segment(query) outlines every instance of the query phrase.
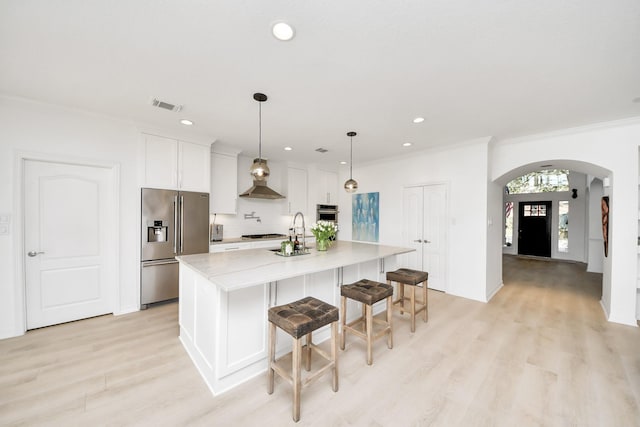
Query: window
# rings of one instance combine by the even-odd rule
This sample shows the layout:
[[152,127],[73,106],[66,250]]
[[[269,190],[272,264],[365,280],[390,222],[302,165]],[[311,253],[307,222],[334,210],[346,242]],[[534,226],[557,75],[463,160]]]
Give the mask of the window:
[[545,170],[534,172],[524,175],[509,182],[506,187],[507,194],[523,194],[549,192],[556,192],[569,191],[569,184],[568,180],[569,174],[569,170]]
[[506,246],[511,246],[513,243],[513,210],[514,202],[506,202],[505,205],[505,237],[504,235],[505,242],[504,242]]
[[524,216],[527,217],[545,217],[547,214],[546,209],[546,205],[537,205],[534,204],[530,205],[525,205],[524,208]]
[[559,201],[558,217],[558,252],[568,252],[568,225],[569,203],[568,201]]

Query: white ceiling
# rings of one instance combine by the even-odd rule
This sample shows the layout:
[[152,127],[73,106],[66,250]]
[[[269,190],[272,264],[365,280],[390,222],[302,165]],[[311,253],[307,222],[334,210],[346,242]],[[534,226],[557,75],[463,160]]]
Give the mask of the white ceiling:
[[[640,115],[640,71],[640,1],[636,0],[421,0],[304,0],[101,0],[1,0],[0,5],[0,92],[115,116],[181,132],[180,118],[188,118],[196,122],[190,131],[240,148],[249,156],[257,155],[258,107],[251,94],[261,91],[270,97],[263,107],[263,156],[270,159],[330,163],[349,159],[349,142],[345,132],[355,129],[354,162],[358,163],[484,136],[506,138]],[[283,19],[295,26],[296,37],[290,42],[279,42],[270,34],[270,24]],[[149,106],[153,97],[185,106],[180,114]],[[413,125],[412,118],[424,115],[425,123]],[[330,150],[325,155],[314,152],[319,146]],[[413,142],[412,148],[402,148],[403,142]],[[283,152],[284,145],[295,150]]]

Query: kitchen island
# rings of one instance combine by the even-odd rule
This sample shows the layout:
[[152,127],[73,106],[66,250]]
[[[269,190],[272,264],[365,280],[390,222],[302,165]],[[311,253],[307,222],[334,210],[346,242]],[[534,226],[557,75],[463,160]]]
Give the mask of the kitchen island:
[[[309,295],[339,307],[340,285],[364,278],[385,282],[385,273],[399,266],[397,256],[414,250],[409,248],[344,241],[338,241],[327,251],[320,252],[312,248],[309,254],[290,257],[282,257],[267,249],[255,249],[221,253],[191,255],[176,257],[180,263],[180,297],[179,308],[180,340],[212,392],[219,394],[265,371],[267,367],[267,311],[270,307],[287,303]],[[291,350],[291,338],[278,330],[277,350],[278,356]],[[319,342],[330,337],[326,327],[314,334],[314,341]],[[374,306],[374,312],[383,308]],[[349,313],[359,312],[350,308]]]

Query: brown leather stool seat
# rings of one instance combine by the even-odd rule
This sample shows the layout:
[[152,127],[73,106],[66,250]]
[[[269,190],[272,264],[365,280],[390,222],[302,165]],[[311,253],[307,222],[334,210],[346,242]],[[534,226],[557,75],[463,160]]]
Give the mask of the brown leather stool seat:
[[[402,313],[409,312],[411,316],[411,332],[415,332],[415,318],[418,313],[422,311],[424,312],[423,318],[426,323],[428,320],[428,295],[427,291],[428,285],[428,272],[403,268],[386,273],[387,282],[390,286],[395,281],[398,285],[398,295],[396,300],[392,302],[393,307]],[[421,283],[423,292],[422,300],[416,300],[415,290]],[[404,297],[405,285],[410,287],[410,298]],[[405,309],[404,303],[408,300],[410,304],[409,310]],[[416,303],[422,306],[416,309]]]
[[[367,364],[372,365],[372,343],[377,339],[387,334],[387,344],[389,349],[393,348],[392,327],[392,303],[393,287],[387,284],[364,279],[352,284],[341,286],[341,320],[342,330],[340,346],[344,351],[345,345],[345,336],[347,331],[367,341]],[[346,322],[347,314],[347,308],[346,299],[349,298],[362,303],[362,316],[347,324]],[[377,302],[386,299],[387,310],[386,317],[386,321],[373,318],[372,306]],[[374,323],[380,324],[384,327],[374,336],[373,325]]]
[[[338,391],[338,377],[337,344],[339,312],[338,308],[313,297],[307,297],[284,305],[273,307],[268,310],[269,332],[268,394],[272,394],[274,389],[274,373],[276,373],[293,385],[293,420],[297,422],[300,418],[300,394],[302,387],[307,385],[330,369],[333,371],[332,382],[332,391]],[[276,327],[280,328],[293,337],[292,366],[291,371],[280,366],[275,359]],[[331,352],[330,355],[312,343],[312,332],[331,323]],[[329,362],[302,381],[301,370],[302,355],[303,349],[305,354],[305,370],[310,371],[311,365],[311,350],[313,350]],[[306,345],[302,345],[302,337],[306,337]]]

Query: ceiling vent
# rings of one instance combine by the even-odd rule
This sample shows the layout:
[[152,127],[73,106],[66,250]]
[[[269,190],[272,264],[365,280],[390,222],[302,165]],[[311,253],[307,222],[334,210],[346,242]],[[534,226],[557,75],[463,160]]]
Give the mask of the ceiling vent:
[[324,153],[328,152],[328,150],[324,148],[320,147],[321,148],[317,148],[315,151],[320,153]]
[[156,98],[153,98],[151,102],[152,106],[153,106],[171,111],[175,112],[179,112],[184,107],[181,105],[177,105],[162,101]]

